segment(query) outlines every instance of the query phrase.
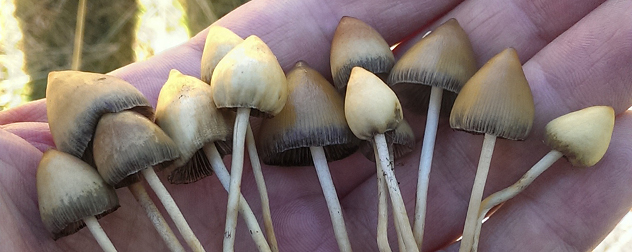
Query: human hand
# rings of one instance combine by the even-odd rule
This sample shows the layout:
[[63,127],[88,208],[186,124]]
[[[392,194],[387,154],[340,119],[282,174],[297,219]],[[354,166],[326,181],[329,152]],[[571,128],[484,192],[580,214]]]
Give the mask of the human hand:
[[[602,161],[592,168],[576,169],[564,160],[559,161],[522,193],[504,205],[482,228],[480,251],[524,251],[591,250],[632,207],[632,144],[628,140],[632,135],[632,115],[625,110],[632,105],[632,18],[630,1],[557,1],[537,2],[525,0],[499,1],[418,1],[414,0],[353,2],[304,0],[300,1],[253,1],[216,22],[243,37],[252,34],[258,35],[269,45],[286,71],[298,60],[302,60],[329,77],[329,49],[334,30],[340,18],[345,15],[359,18],[375,28],[392,44],[408,38],[414,32],[432,28],[452,17],[456,18],[470,37],[480,66],[505,47],[516,47],[532,90],[536,108],[535,123],[531,134],[525,142],[498,140],[485,192],[488,195],[515,182],[527,169],[550,150],[542,142],[544,124],[559,115],[593,105],[610,105],[618,115],[610,147]],[[54,242],[41,223],[36,198],[35,173],[42,151],[53,146],[45,116],[45,101],[41,100],[0,113],[0,186],[0,246],[8,251],[42,251],[97,250],[97,244],[86,229]],[[444,117],[440,122],[431,174],[424,251],[444,248],[460,237],[483,137],[452,130]],[[314,169],[306,167],[289,168],[265,166],[264,170],[279,247],[283,251],[338,251],[327,209]],[[347,158],[330,164],[333,179],[343,208],[352,246],[357,251],[377,251],[375,237],[377,209],[375,165],[357,153]],[[167,186],[203,245],[209,250],[221,247],[227,194],[214,176],[192,184]],[[202,32],[187,43],[144,62],[135,63],[113,72],[140,89],[154,105],[159,91],[172,67],[186,74],[199,76],[199,62],[206,33]],[[99,221],[115,245],[120,251],[153,251],[166,249],[141,209],[127,190],[118,190],[122,207]],[[396,161],[396,173],[410,216],[413,212],[418,160],[421,143],[418,139],[415,151]],[[251,170],[246,166],[241,190],[259,217],[259,200]],[[241,220],[237,229],[236,251],[254,251],[254,246]],[[426,118],[410,113],[404,114],[420,139]],[[394,249],[397,243],[392,225],[389,232]],[[452,245],[446,249],[454,252],[459,247]],[[403,53],[404,49],[398,49],[395,55]]]

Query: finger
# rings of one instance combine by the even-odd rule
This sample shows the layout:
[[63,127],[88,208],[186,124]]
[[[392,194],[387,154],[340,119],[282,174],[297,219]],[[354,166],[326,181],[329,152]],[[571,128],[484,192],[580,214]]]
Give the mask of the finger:
[[4,125],[0,125],[0,129],[6,130],[6,131],[15,135],[23,139],[35,147],[40,151],[43,152],[50,148],[54,148],[54,143],[49,128],[48,123],[36,122],[21,122]]
[[6,110],[0,112],[0,125],[12,123],[17,122],[47,122],[46,110],[44,109],[45,105],[45,100],[43,99],[39,100],[30,102],[20,106]]

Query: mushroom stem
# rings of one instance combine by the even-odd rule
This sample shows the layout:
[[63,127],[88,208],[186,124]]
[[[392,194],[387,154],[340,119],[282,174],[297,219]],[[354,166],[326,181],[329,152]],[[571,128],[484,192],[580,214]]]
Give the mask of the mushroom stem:
[[[252,210],[241,193],[239,200],[239,210],[247,225],[250,231],[251,236],[260,252],[270,252],[271,249],[265,238],[257,220]],[[224,188],[228,191],[230,180],[230,175],[227,170],[215,145],[211,143],[204,146],[204,151],[210,162],[217,177]]]
[[404,202],[393,170],[392,161],[389,155],[388,146],[384,134],[380,133],[374,136],[376,151],[379,157],[379,161],[387,184],[393,208],[394,221],[398,223],[402,238],[406,247],[406,251],[419,251],[416,245],[409,220],[407,214]]
[[271,215],[269,199],[266,186],[261,167],[260,159],[256,148],[254,136],[249,122],[247,126],[246,137],[246,143],[253,172],[260,196],[264,226],[266,236],[271,249],[274,252],[278,252],[278,246],[273,226]]
[[147,192],[140,182],[132,183],[128,188],[134,197],[144,210],[158,233],[168,246],[170,251],[175,252],[183,252],[185,251],[183,247],[161,214],[158,209],[149,196]]
[[415,240],[418,247],[422,248],[423,237],[424,231],[428,189],[429,181],[429,176],[431,168],[436,137],[440,112],[443,89],[432,85],[431,91],[426,124],[420,158],[418,174],[418,179],[416,197],[416,204],[413,227],[413,232],[415,236]]
[[463,252],[470,251],[473,245],[474,233],[476,226],[476,222],[478,219],[479,208],[481,204],[481,200],[487,177],[496,140],[496,136],[486,133],[484,139],[477,169],[469,203],[468,209],[464,226],[463,235],[460,247],[459,252]]
[[334,232],[340,251],[352,251],[350,243],[346,229],[341,207],[338,198],[328,166],[326,157],[322,147],[310,147],[310,149],[313,161],[322,190],[325,197],[334,230]]
[[184,238],[186,242],[193,251],[205,251],[200,242],[191,229],[177,205],[158,177],[153,168],[148,168],[141,171],[146,180],[150,186],[154,191],[170,216],[174,222],[177,228]]
[[224,234],[223,251],[227,252],[234,251],[235,232],[237,223],[237,217],[238,213],[240,189],[243,171],[245,140],[246,131],[249,120],[250,108],[238,108],[235,121],[233,137],[233,148],[231,170],[230,182],[228,194],[227,210],[225,231]]
[[102,249],[106,252],[115,252],[117,251],[112,243],[94,216],[89,216],[82,219],[92,234],[95,238]]
[[514,184],[487,197],[482,201],[479,213],[471,251],[477,251],[479,237],[483,220],[489,211],[494,207],[512,198],[529,186],[537,177],[563,156],[563,153],[555,150],[552,150],[547,154],[531,168]]
[[[377,239],[378,247],[380,252],[392,252],[390,245],[388,241],[388,234],[387,230],[388,224],[388,215],[387,190],[383,172],[381,167],[380,162],[376,162],[376,167],[377,169],[376,174],[377,178],[378,198],[378,208],[377,231]],[[379,160],[378,152],[374,152],[375,160]],[[400,243],[400,247],[403,248],[403,243]],[[399,234],[397,238],[400,238]],[[402,239],[397,239],[400,241]]]

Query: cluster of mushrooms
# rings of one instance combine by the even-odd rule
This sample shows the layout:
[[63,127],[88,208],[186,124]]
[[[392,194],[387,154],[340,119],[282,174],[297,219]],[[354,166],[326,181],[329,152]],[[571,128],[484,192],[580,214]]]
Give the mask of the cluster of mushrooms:
[[[46,151],[37,170],[38,201],[42,220],[55,239],[72,234],[87,225],[104,251],[116,251],[96,220],[120,207],[114,188],[127,187],[140,204],[171,251],[185,251],[140,182],[144,179],[156,194],[191,251],[205,251],[155,172],[167,172],[170,184],[192,183],[215,173],[228,194],[223,251],[234,251],[237,216],[241,214],[259,251],[279,251],[273,227],[266,187],[260,163],[281,166],[314,166],[321,184],[340,251],[351,251],[343,214],[327,163],[344,158],[359,150],[370,160],[375,161],[378,193],[376,242],[380,251],[392,251],[387,236],[389,197],[400,251],[419,251],[422,245],[429,177],[439,118],[448,115],[452,129],[485,135],[467,214],[460,251],[476,251],[482,220],[491,209],[522,191],[540,174],[562,156],[578,167],[592,166],[600,160],[608,148],[614,124],[614,110],[606,106],[590,107],[564,115],[550,122],[545,128],[545,142],[552,150],[515,184],[481,200],[496,138],[524,140],[531,130],[535,112],[532,95],[516,52],[513,48],[504,49],[479,69],[468,37],[455,19],[449,20],[421,39],[396,62],[390,47],[376,30],[354,17],[343,17],[335,32],[331,49],[331,68],[334,85],[303,61],[299,61],[286,75],[272,52],[262,40],[253,35],[243,39],[226,28],[213,25],[209,30],[202,57],[200,78],[185,75],[173,69],[160,92],[155,110],[140,92],[123,80],[107,75],[74,71],[53,72],[49,74],[47,94],[47,112],[52,136],[57,148]],[[411,226],[394,171],[394,159],[413,151],[415,143],[413,131],[403,117],[403,107],[415,113],[427,115],[419,166],[415,213]],[[263,230],[240,191],[245,150],[249,157],[261,199]],[[250,116],[263,117],[256,136],[249,121]],[[232,155],[230,174],[223,161],[223,155]]]

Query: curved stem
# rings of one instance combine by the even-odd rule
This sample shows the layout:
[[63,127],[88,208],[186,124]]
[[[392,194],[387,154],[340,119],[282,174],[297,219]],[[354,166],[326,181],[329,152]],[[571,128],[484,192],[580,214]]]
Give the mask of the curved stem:
[[478,217],[474,238],[473,251],[477,251],[479,237],[483,220],[489,211],[494,207],[514,197],[521,192],[527,187],[541,174],[560,158],[564,155],[560,151],[552,150],[526,172],[517,182],[512,185],[489,196],[482,201]]
[[[380,162],[376,162],[376,166],[377,170],[376,172],[378,193],[378,208],[377,231],[377,238],[378,248],[380,252],[392,252],[390,245],[388,241],[388,234],[387,230],[388,224],[388,213],[387,190],[383,172],[381,167]],[[376,151],[374,153],[376,161],[380,159]],[[401,239],[397,239],[402,242],[400,244],[401,248],[403,248],[403,242]],[[375,149],[375,145],[373,142],[373,146]],[[400,238],[399,234],[397,238]]]
[[115,252],[117,251],[112,243],[105,233],[95,217],[93,216],[89,216],[82,219],[92,234],[95,238],[102,249],[106,252]]
[[416,198],[416,205],[414,218],[413,231],[416,243],[419,248],[422,248],[427,201],[427,194],[429,182],[429,176],[431,168],[436,137],[439,119],[443,88],[433,86],[431,90],[426,125],[420,157]]
[[250,124],[248,124],[246,134],[246,143],[253,172],[260,196],[265,231],[270,247],[273,252],[278,252],[278,246],[273,226],[271,215],[269,199],[265,182],[262,171],[261,166],[260,160],[258,155],[255,143],[254,135],[251,128]]
[[205,251],[198,239],[193,232],[187,222],[177,205],[156,174],[153,168],[149,168],[141,171],[143,176],[144,176],[150,186],[154,191],[170,216],[174,222],[177,228],[182,235],[186,242],[193,251]]
[[322,147],[310,147],[312,157],[319,181],[325,197],[334,230],[334,232],[340,251],[343,252],[352,251],[351,246],[346,229],[341,207],[338,198],[333,182],[329,169],[324,151]]
[[378,154],[386,182],[387,183],[392,205],[393,205],[393,215],[395,220],[400,225],[401,235],[407,251],[419,251],[416,245],[409,220],[407,214],[402,196],[398,184],[397,180],[394,174],[392,161],[389,155],[388,146],[384,134],[376,134],[374,138],[377,149],[375,150]]
[[462,252],[466,252],[471,251],[473,244],[474,231],[476,227],[476,222],[478,219],[478,214],[483,192],[487,177],[495,144],[496,136],[488,134],[485,135],[477,169],[473,187],[471,194],[463,232],[463,236],[459,251]]
[[[257,246],[259,252],[269,252],[271,251],[270,247],[265,238],[254,214],[246,200],[240,193],[239,210],[249,229],[252,238]],[[210,162],[217,177],[224,188],[228,191],[230,180],[230,176],[214,143],[204,145],[204,151]]]
[[235,233],[236,228],[240,194],[240,189],[243,171],[244,155],[244,145],[247,126],[249,123],[249,118],[250,108],[238,108],[234,126],[233,141],[233,147],[231,173],[228,195],[226,222],[225,230],[224,234],[223,251],[227,252],[234,251]]
[[149,218],[154,227],[164,241],[172,252],[183,252],[185,251],[183,247],[161,214],[158,209],[149,196],[147,192],[140,182],[132,183],[128,188],[134,197],[144,210]]

